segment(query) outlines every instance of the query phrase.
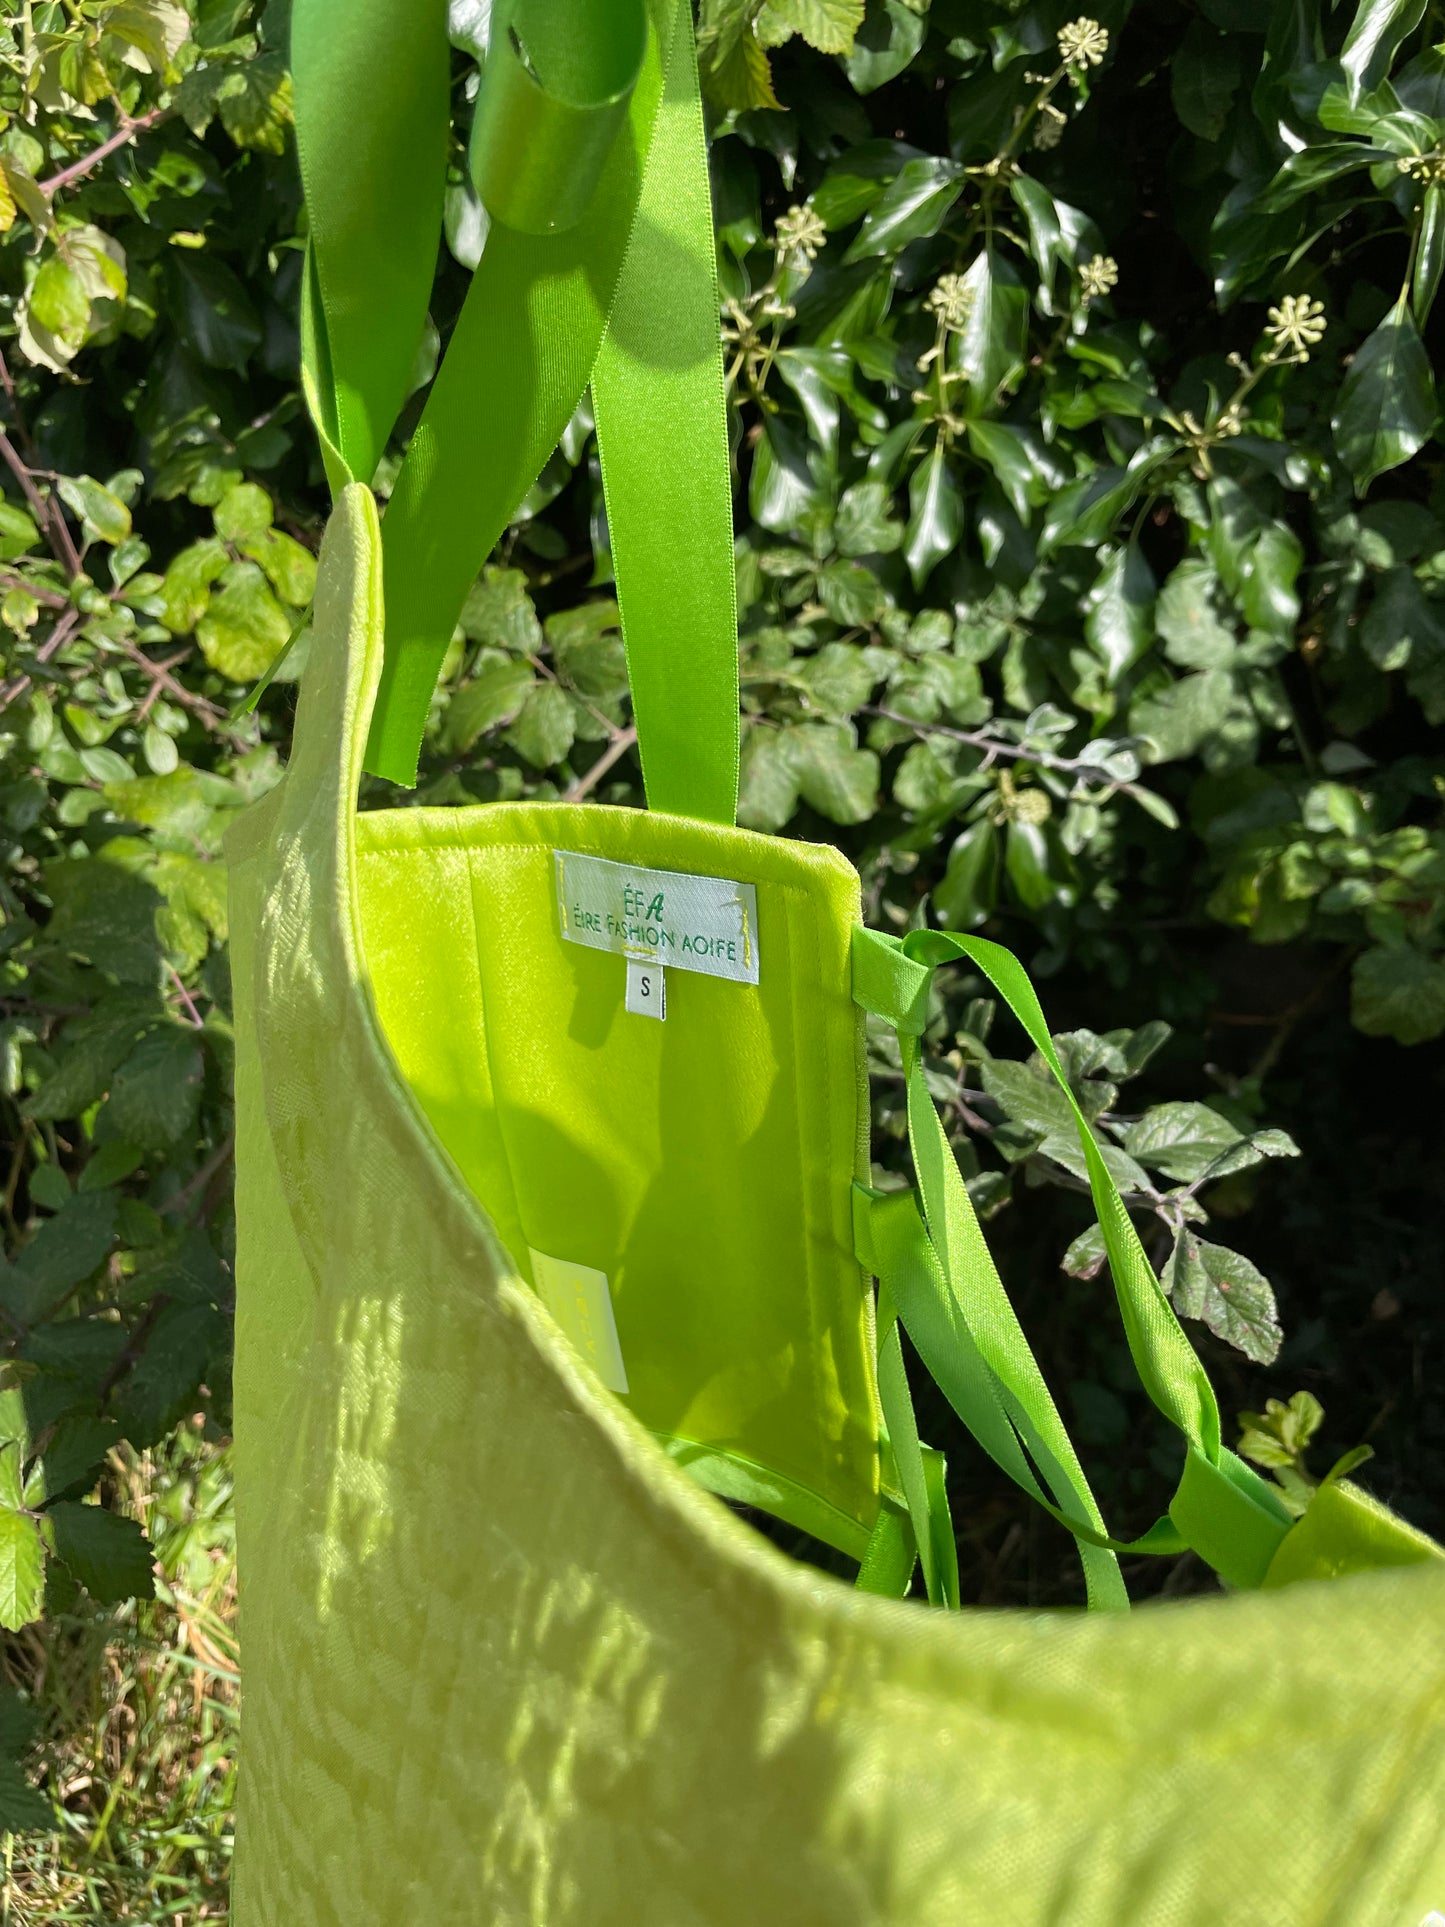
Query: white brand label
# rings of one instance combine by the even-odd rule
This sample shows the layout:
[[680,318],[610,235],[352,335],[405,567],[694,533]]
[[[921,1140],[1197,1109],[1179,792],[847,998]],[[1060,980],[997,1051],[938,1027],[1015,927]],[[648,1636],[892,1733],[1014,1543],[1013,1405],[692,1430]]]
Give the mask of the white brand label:
[[528,1246],[537,1291],[559,1326],[610,1391],[625,1395],[629,1388],[619,1342],[607,1276],[600,1270],[543,1253]]
[[659,964],[641,963],[629,958],[626,965],[625,1008],[629,1013],[666,1020],[666,990],[664,965]]
[[639,868],[598,858],[558,851],[555,860],[561,934],[569,941],[620,954],[637,963],[648,962],[750,984],[760,980],[755,886],[711,877]]

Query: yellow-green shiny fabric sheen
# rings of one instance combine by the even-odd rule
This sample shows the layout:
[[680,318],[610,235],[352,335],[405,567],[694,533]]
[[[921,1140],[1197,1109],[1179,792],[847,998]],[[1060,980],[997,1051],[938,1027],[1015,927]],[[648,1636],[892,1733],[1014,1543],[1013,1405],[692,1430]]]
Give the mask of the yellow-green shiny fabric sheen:
[[[443,973],[478,921],[458,893],[435,936],[427,900],[436,876],[484,871],[492,830],[418,814],[420,886],[377,907],[400,857],[394,818],[361,830],[353,807],[382,637],[375,509],[355,487],[343,494],[324,548],[316,629],[288,776],[232,833],[238,1125],[237,1457],[246,1689],[234,1915],[237,1927],[1069,1927],[1411,1927],[1445,1900],[1445,1572],[1437,1563],[1113,1614],[935,1612],[869,1597],[781,1557],[675,1466],[640,1417],[584,1370],[505,1252],[502,1222],[530,1201],[472,1191],[510,1143],[495,1060],[498,1152],[482,1115],[462,1115],[432,1047],[408,1041],[425,1024],[498,1027],[486,991],[498,954],[459,981]],[[367,959],[373,931],[389,923],[414,961],[410,986]],[[562,998],[562,976],[540,989],[534,1041],[507,1047],[543,1052],[543,1018]],[[534,885],[501,866],[495,887],[525,903]],[[553,1131],[564,1096],[549,1094],[538,1131]],[[760,926],[770,884],[759,854]]]

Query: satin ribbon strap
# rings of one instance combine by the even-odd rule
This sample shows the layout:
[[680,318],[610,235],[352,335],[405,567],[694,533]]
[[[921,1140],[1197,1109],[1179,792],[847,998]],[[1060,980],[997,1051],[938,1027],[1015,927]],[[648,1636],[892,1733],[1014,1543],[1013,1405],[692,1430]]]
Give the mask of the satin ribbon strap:
[[474,115],[469,152],[470,176],[489,217],[514,229],[541,236],[574,227],[586,214],[613,146],[624,124],[646,50],[647,16],[643,0],[499,0],[493,11],[488,52]]
[[450,62],[445,0],[344,0],[292,0],[291,51],[297,143],[310,235],[303,293],[303,387],[320,435],[333,491],[354,480],[369,483],[409,390],[426,321],[440,241],[448,138]]

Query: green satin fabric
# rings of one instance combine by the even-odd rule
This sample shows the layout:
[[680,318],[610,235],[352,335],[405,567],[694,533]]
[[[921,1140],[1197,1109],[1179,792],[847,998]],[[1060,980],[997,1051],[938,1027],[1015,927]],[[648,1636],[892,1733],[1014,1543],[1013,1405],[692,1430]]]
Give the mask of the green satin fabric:
[[[592,186],[593,154],[563,199],[586,191],[586,219],[546,234],[495,223],[393,490],[384,525],[389,638],[368,751],[368,768],[410,786],[440,666],[469,587],[592,383],[632,697],[650,806],[722,824],[735,821],[738,772],[737,634],[730,475],[706,150],[688,0],[648,0],[647,49],[616,138]],[[428,49],[444,28],[444,0],[399,9],[396,0],[351,0],[342,60],[329,72],[318,55],[337,18],[331,0],[294,0],[298,117],[314,231],[304,330],[308,392],[333,478],[369,481],[415,356],[440,226],[441,190],[427,157],[446,134],[445,95],[438,110]],[[506,211],[535,224],[547,182],[565,169],[563,102],[530,82],[504,45],[500,111],[482,118],[485,172]],[[411,179],[414,151],[422,157],[416,202],[399,215],[397,275],[381,258],[394,237],[363,197]],[[417,45],[399,65],[406,105],[382,53],[415,25]],[[375,309],[359,349],[353,320],[371,298]],[[377,58],[349,57],[374,34]],[[365,396],[366,433],[349,427]]]
[[469,163],[474,187],[492,219],[527,233],[544,234],[572,228],[586,213],[609,152],[622,127],[646,46],[646,15],[642,0],[514,0],[508,5],[493,6],[488,53],[469,146]]
[[[593,1024],[613,992],[577,973],[541,912],[509,978],[505,933],[479,930],[478,903],[537,909],[529,863],[474,827],[488,811],[360,823],[353,809],[382,652],[381,561],[371,498],[345,491],[322,549],[315,631],[288,774],[231,832],[238,1136],[237,1497],[247,1675],[234,1908],[236,1927],[473,1927],[476,1922],[578,1927],[1205,1927],[1414,1927],[1445,1894],[1445,1569],[1437,1561],[1118,1615],[927,1611],[860,1593],[781,1557],[684,1474],[641,1414],[587,1372],[528,1286],[492,1214],[544,1212],[548,1237],[585,1222],[602,1060],[677,1098],[640,1043]],[[742,1098],[726,1091],[724,1050],[693,1101],[760,1103],[766,1036],[858,1061],[844,946],[857,887],[833,856],[596,810],[588,835],[655,836],[654,858],[702,839],[750,865],[796,986],[731,1019],[730,1049],[751,1038]],[[854,1295],[853,1356],[868,1343],[848,1232],[831,1211],[811,1221]],[[898,1584],[910,1552],[886,1503],[869,1547],[876,1585]],[[808,1132],[821,1063],[778,1070],[779,1101]],[[551,1151],[516,1192],[496,1172],[516,1131]],[[768,1181],[812,1183],[804,1152],[777,1139]],[[861,1140],[832,1139],[832,1189],[845,1197]],[[767,1318],[731,1265],[707,1286]],[[691,1278],[652,1301],[668,1320],[691,1315]],[[497,982],[520,1040],[509,1046],[490,1021]],[[827,1100],[862,1130],[857,1084]],[[609,1180],[646,1205],[647,1184],[626,1170]],[[415,963],[409,986],[383,955],[388,943]],[[841,1326],[796,1340],[836,1354]],[[523,1058],[536,1074],[527,1099],[512,1096]],[[645,1124],[627,1124],[635,1154],[647,1152]],[[774,1289],[803,1296],[791,1266]]]

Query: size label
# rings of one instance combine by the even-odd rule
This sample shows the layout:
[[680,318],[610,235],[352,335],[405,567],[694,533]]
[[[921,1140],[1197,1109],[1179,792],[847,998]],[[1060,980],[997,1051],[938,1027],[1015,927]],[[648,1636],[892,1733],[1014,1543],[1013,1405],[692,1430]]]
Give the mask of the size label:
[[641,962],[629,958],[626,965],[625,1009],[628,1013],[666,1020],[666,991],[664,965]]
[[566,940],[622,955],[634,962],[648,962],[750,984],[760,981],[755,886],[712,877],[645,869],[559,850],[554,856],[561,934]]

